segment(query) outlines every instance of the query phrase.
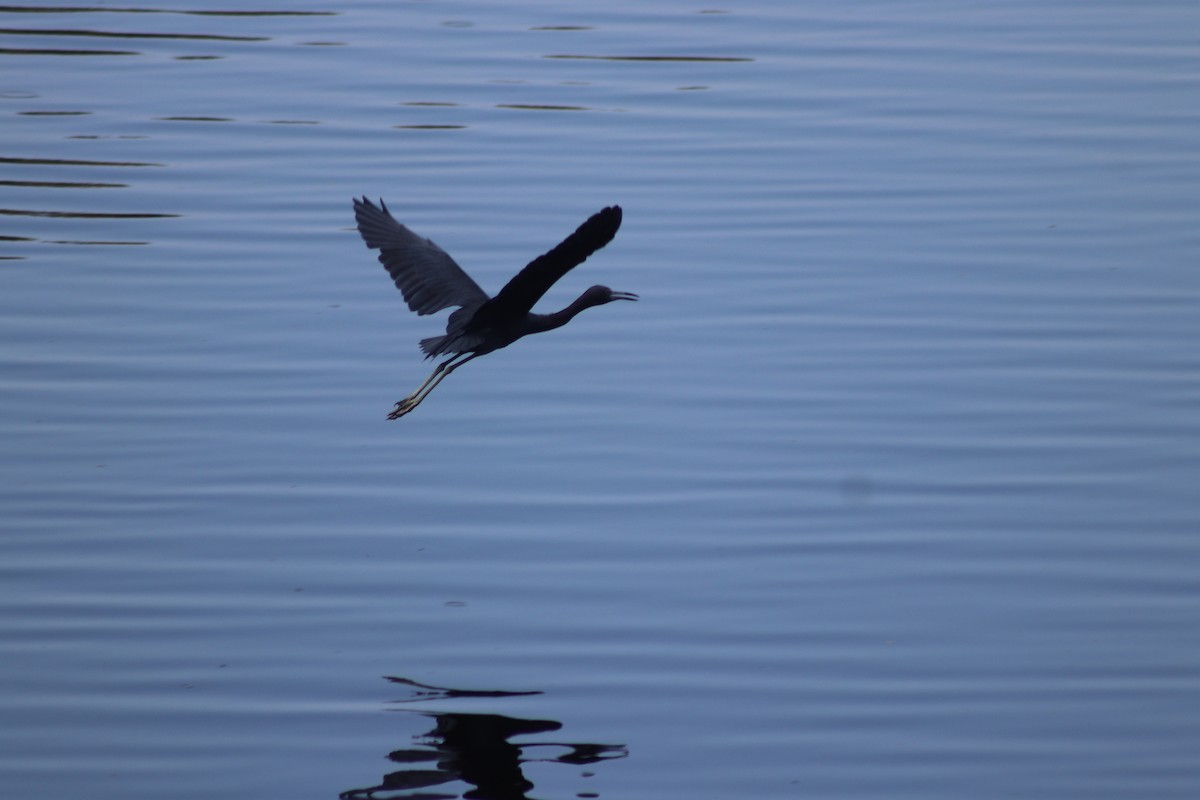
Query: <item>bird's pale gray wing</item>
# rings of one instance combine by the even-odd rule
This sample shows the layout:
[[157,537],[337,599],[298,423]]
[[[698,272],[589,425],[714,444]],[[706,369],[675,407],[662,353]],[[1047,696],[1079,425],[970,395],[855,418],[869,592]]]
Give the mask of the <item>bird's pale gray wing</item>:
[[419,236],[393,218],[381,199],[379,208],[365,197],[353,201],[358,230],[367,246],[380,251],[378,258],[389,273],[411,310],[421,315],[431,314],[452,306],[475,307],[487,301],[488,296],[447,253],[430,240]]

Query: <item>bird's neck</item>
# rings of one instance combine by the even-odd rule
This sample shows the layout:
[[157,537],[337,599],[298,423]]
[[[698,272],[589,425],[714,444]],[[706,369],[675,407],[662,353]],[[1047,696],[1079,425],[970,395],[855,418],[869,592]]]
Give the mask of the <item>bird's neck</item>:
[[566,324],[583,310],[595,304],[586,301],[585,296],[581,296],[568,306],[559,311],[544,315],[530,314],[532,325],[538,333],[561,327]]

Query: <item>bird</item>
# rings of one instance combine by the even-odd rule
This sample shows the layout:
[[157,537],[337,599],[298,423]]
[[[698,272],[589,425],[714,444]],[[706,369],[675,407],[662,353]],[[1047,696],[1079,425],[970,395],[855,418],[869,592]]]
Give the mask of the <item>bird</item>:
[[532,313],[533,306],[564,275],[614,239],[622,220],[622,208],[613,204],[592,215],[564,240],[526,265],[492,298],[442,249],[395,220],[381,197],[378,207],[364,196],[353,200],[357,228],[367,247],[379,251],[378,260],[386,269],[411,310],[422,316],[457,306],[448,319],[445,334],[420,340],[420,347],[427,359],[449,355],[412,394],[395,404],[387,419],[395,420],[413,411],[449,374],[475,358],[508,346],[524,336],[560,328],[583,310],[617,301],[637,301],[638,295],[593,284],[568,306],[550,314]]

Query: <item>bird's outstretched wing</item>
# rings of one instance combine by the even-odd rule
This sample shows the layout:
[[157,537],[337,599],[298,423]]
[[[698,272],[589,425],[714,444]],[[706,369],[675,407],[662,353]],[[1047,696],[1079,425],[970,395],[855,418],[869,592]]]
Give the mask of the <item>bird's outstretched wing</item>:
[[496,296],[485,305],[476,316],[477,322],[482,315],[490,319],[516,319],[531,311],[536,302],[563,276],[613,239],[621,223],[623,210],[618,206],[609,206],[594,214],[573,233],[551,250],[533,260],[505,285]]
[[389,273],[411,310],[421,315],[428,315],[452,306],[477,307],[488,300],[488,296],[447,253],[430,240],[419,236],[393,218],[381,199],[379,208],[365,197],[353,201],[357,227],[367,246],[380,251],[378,258]]

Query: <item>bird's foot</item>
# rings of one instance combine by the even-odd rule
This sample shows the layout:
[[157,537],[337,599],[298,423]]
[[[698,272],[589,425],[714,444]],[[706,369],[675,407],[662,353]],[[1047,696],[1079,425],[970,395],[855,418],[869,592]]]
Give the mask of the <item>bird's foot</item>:
[[394,409],[387,415],[387,419],[392,420],[398,419],[411,411],[416,407],[417,403],[410,397],[396,403]]

